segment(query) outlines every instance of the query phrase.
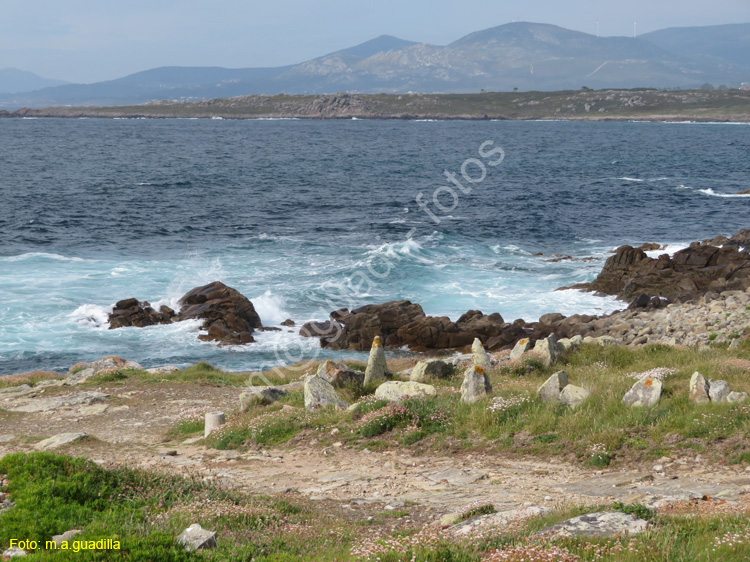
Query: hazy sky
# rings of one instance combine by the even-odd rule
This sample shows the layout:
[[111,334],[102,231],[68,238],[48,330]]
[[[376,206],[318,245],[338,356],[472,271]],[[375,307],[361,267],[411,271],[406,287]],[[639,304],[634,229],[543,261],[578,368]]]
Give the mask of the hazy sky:
[[15,67],[35,72],[43,76],[78,82],[89,82],[111,79],[142,70],[165,65],[247,67],[293,64],[362,42],[384,33],[415,41],[443,45],[474,31],[514,21],[550,23],[594,34],[599,20],[601,35],[632,35],[634,19],[640,33],[667,27],[750,22],[750,0],[516,0],[351,0],[344,2],[313,0],[276,0],[268,2],[242,0],[3,0],[0,15],[0,68]]

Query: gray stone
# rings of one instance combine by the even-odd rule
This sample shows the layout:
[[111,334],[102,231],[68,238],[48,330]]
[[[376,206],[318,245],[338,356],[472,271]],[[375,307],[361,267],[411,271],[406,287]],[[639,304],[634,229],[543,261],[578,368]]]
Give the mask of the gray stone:
[[461,402],[469,404],[472,404],[487,397],[492,391],[492,386],[483,368],[478,366],[472,366],[465,371],[463,381],[461,387]]
[[34,448],[41,451],[56,449],[65,445],[86,437],[86,433],[79,432],[77,433],[62,433],[43,440],[35,444]]
[[376,336],[373,341],[365,373],[364,384],[366,386],[374,383],[378,383],[386,380],[388,372],[386,359],[381,336]]
[[588,390],[574,385],[568,384],[563,389],[559,396],[560,403],[575,408],[583,402],[590,394]]
[[427,474],[426,477],[433,482],[438,483],[446,483],[451,485],[462,486],[474,483],[487,478],[487,473],[481,470],[469,469],[463,470],[455,467],[449,466],[431,474]]
[[338,396],[333,386],[329,383],[315,374],[307,379],[304,386],[304,399],[305,409],[310,410],[332,406],[341,409],[346,409],[349,404],[341,400]]
[[198,524],[192,524],[177,537],[177,542],[185,547],[189,551],[212,549],[217,548],[216,537],[216,533],[204,529]]
[[725,381],[721,380],[712,380],[709,384],[709,395],[711,402],[719,403],[728,401],[726,400],[731,391],[729,384]]
[[131,369],[136,370],[142,370],[143,368],[139,363],[130,361],[114,356],[109,356],[91,363],[88,367],[69,375],[65,380],[66,384],[73,385],[81,384],[90,378],[94,376],[113,373],[118,371]]
[[102,402],[108,399],[109,395],[100,392],[90,391],[63,395],[48,398],[40,398],[30,399],[23,403],[18,405],[6,406],[5,409],[9,411],[24,412],[30,413],[50,411],[65,408],[69,408],[85,406],[95,403]]
[[178,367],[169,365],[171,366],[162,366],[146,369],[147,372],[153,374],[168,374],[180,371]]
[[317,375],[336,387],[343,387],[350,384],[358,386],[362,386],[365,378],[365,373],[350,368],[332,361],[327,360],[319,365]]
[[5,435],[0,435],[0,443],[3,443],[12,441],[17,436],[10,434],[3,434]]
[[411,371],[410,376],[410,380],[417,382],[423,382],[430,377],[443,378],[450,376],[453,372],[454,367],[450,364],[440,359],[435,359],[431,360],[418,362]]
[[700,405],[709,403],[711,400],[709,394],[709,383],[703,375],[696,371],[693,374],[690,380],[689,391],[689,397],[692,402]]
[[396,402],[410,396],[419,396],[426,397],[435,396],[437,392],[434,386],[411,381],[406,382],[402,381],[390,381],[382,384],[375,390],[375,396],[392,402]]
[[661,396],[663,386],[661,381],[648,375],[642,378],[634,384],[632,388],[627,392],[622,401],[626,406],[633,407],[651,407],[657,404]]
[[472,347],[472,359],[475,366],[485,369],[491,368],[492,362],[481,341],[479,338],[475,338]]
[[[475,517],[456,524],[450,530],[451,534],[457,536],[473,535],[477,531],[487,528],[501,528],[511,522],[517,520],[546,515],[552,512],[552,509],[538,506],[529,506]],[[441,517],[441,523],[444,521]]]
[[288,394],[286,390],[276,387],[252,386],[254,387],[247,387],[247,391],[239,394],[240,412],[246,412],[252,403],[266,404],[267,405],[276,402]]
[[741,403],[746,401],[748,397],[748,393],[744,392],[737,392],[731,391],[727,396],[726,401],[729,403]]
[[562,391],[568,384],[568,377],[566,371],[558,371],[551,376],[537,389],[537,396],[543,401],[551,403],[559,403]]
[[612,511],[591,513],[575,517],[543,530],[538,534],[558,536],[572,535],[590,537],[609,537],[621,535],[634,535],[644,532],[648,526],[648,521],[620,512]]
[[51,540],[55,543],[57,547],[61,546],[63,542],[68,542],[74,537],[82,532],[82,530],[69,530],[62,534],[58,535],[54,535]]
[[26,551],[17,547],[13,547],[5,550],[2,553],[3,560],[18,557],[22,557],[27,555]]
[[510,361],[517,361],[521,360],[522,356],[532,348],[532,344],[530,338],[523,338],[517,342],[510,354]]
[[537,341],[534,348],[534,353],[538,355],[539,357],[546,366],[550,366],[558,359],[559,355],[556,336],[551,333],[548,337]]

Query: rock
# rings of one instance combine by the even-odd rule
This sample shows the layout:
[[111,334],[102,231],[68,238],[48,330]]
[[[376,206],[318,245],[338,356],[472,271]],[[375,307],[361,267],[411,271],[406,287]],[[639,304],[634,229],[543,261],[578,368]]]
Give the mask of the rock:
[[51,540],[55,543],[58,548],[62,545],[63,542],[68,542],[74,537],[82,532],[82,530],[69,530],[62,534],[52,536]]
[[177,316],[177,320],[182,321],[192,319],[203,319],[202,329],[207,330],[207,334],[202,335],[198,338],[205,341],[216,341],[223,345],[239,345],[249,343],[254,341],[252,334],[255,329],[262,327],[261,320],[254,308],[253,303],[236,290],[217,281],[191,290],[182,297],[179,302],[182,308]]
[[402,381],[389,381],[382,384],[375,390],[375,396],[392,402],[397,402],[407,397],[414,396],[428,397],[435,396],[437,392],[434,386],[411,381],[406,382]]
[[[552,512],[552,509],[538,506],[529,506],[510,510],[478,516],[462,522],[458,522],[450,529],[450,533],[455,536],[475,535],[479,531],[486,528],[498,529],[503,527],[513,521],[546,515]],[[439,522],[443,523],[443,517]],[[448,521],[447,516],[444,520]],[[456,515],[460,516],[460,514],[451,514]]]
[[73,393],[56,396],[48,398],[25,398],[23,402],[16,405],[3,406],[9,411],[33,413],[36,412],[44,412],[66,408],[77,408],[105,401],[110,397],[106,393],[92,391]]
[[169,374],[177,372],[182,370],[175,366],[162,366],[146,369],[146,372],[153,374]]
[[726,402],[731,403],[741,403],[746,401],[748,397],[748,393],[744,392],[735,392],[733,391],[728,394],[726,398]]
[[537,341],[533,350],[535,354],[539,356],[539,357],[546,366],[550,366],[559,358],[559,352],[557,346],[557,340],[554,334],[551,334],[547,337]]
[[333,386],[329,383],[316,375],[307,378],[304,387],[304,399],[305,409],[312,410],[333,406],[339,409],[346,409],[349,404],[339,399]]
[[327,360],[320,365],[317,371],[317,375],[330,383],[335,387],[341,387],[352,384],[361,387],[364,383],[365,373],[351,369],[343,365],[335,363],[329,360]]
[[222,412],[211,412],[205,414],[204,431],[204,438],[206,438],[215,430],[226,422],[226,415]]
[[642,378],[634,384],[632,388],[627,392],[622,401],[626,406],[633,407],[651,407],[657,404],[661,396],[663,383],[659,380],[647,375]]
[[731,391],[729,384],[725,381],[721,380],[712,380],[709,384],[709,395],[711,402],[719,403],[722,402],[726,402],[727,398]]
[[26,551],[17,547],[6,549],[6,550],[2,552],[2,559],[7,560],[18,557],[22,557],[27,555]]
[[453,526],[460,522],[462,518],[462,513],[449,513],[440,517],[438,524],[443,527]]
[[295,326],[295,322],[294,321],[290,319],[287,319],[282,322],[281,323],[282,326],[290,327],[294,327]]
[[585,389],[574,385],[568,384],[563,389],[559,396],[559,402],[572,408],[575,408],[583,402],[591,394]]
[[532,344],[530,338],[521,338],[515,345],[510,355],[510,361],[519,361],[526,352],[532,348]]
[[547,528],[538,534],[543,535],[563,536],[568,535],[591,537],[610,537],[620,535],[634,535],[644,532],[648,526],[648,521],[620,512],[612,511],[585,514],[565,521]]
[[247,387],[247,391],[239,394],[240,412],[246,412],[252,403],[256,403],[268,405],[279,400],[289,393],[285,390],[277,387],[269,386],[254,386]]
[[441,378],[449,377],[453,372],[454,368],[451,364],[439,359],[435,359],[431,360],[418,362],[412,370],[410,374],[410,380],[417,382],[423,382],[430,377]]
[[387,379],[387,364],[381,336],[376,336],[373,340],[365,373],[364,385],[376,384]]
[[558,313],[549,313],[542,315],[539,319],[540,323],[546,326],[552,326],[561,321],[565,318],[562,314]]
[[620,247],[606,262],[601,273],[593,282],[575,287],[616,296],[627,301],[638,298],[643,294],[665,297],[671,300],[684,300],[702,295],[717,287],[722,291],[731,290],[746,290],[750,285],[750,253],[741,251],[743,237],[742,230],[733,237],[737,243],[727,244],[720,248],[710,244],[693,243],[690,247],[677,252],[671,257],[667,254],[660,255],[658,259],[650,258],[642,250],[627,246]]
[[92,363],[85,367],[74,370],[74,367],[82,366],[88,364],[78,364],[70,369],[68,377],[64,381],[66,385],[75,385],[80,384],[95,376],[111,374],[124,370],[141,370],[144,368],[138,363],[114,356],[107,356]]
[[475,338],[472,345],[472,359],[475,366],[485,369],[491,368],[492,364],[491,360],[488,354],[485,350],[483,344],[479,338]]
[[185,547],[186,551],[195,551],[200,550],[213,549],[217,547],[216,538],[216,533],[204,529],[198,524],[192,524],[177,537],[177,542]]
[[709,388],[709,384],[703,375],[696,371],[691,378],[689,388],[689,397],[691,401],[700,405],[710,403]]
[[78,432],[76,433],[62,433],[43,440],[35,444],[34,448],[41,451],[45,451],[55,449],[84,438],[88,436],[86,433]]
[[537,395],[542,401],[550,403],[560,403],[560,396],[563,390],[568,384],[568,377],[566,371],[558,371],[551,376],[537,389]]
[[171,324],[175,315],[174,311],[168,307],[162,306],[160,311],[154,310],[148,302],[141,302],[134,298],[122,300],[117,302],[108,317],[109,329],[115,329],[125,327],[143,327],[161,324]]
[[472,366],[465,371],[463,381],[461,387],[461,402],[469,404],[475,403],[485,398],[492,393],[492,386],[482,367],[476,366]]

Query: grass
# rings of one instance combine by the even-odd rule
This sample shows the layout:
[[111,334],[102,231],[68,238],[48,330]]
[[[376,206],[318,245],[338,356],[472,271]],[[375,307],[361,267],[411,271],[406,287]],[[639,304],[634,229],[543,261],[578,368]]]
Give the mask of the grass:
[[[705,453],[710,461],[748,464],[750,457],[750,403],[694,405],[688,398],[688,381],[695,370],[709,378],[726,380],[734,391],[750,391],[746,375],[750,362],[750,342],[743,340],[737,349],[728,350],[726,345],[685,349],[656,345],[634,348],[613,346],[585,345],[550,368],[534,362],[506,366],[488,373],[496,390],[493,397],[468,406],[458,400],[461,376],[441,381],[436,397],[408,399],[393,405],[368,394],[374,389],[340,389],[339,396],[356,404],[351,411],[324,410],[312,413],[304,412],[302,391],[291,392],[279,403],[270,406],[254,405],[245,414],[231,416],[228,423],[208,441],[218,448],[245,448],[251,444],[274,445],[297,442],[297,436],[314,434],[322,445],[331,444],[330,431],[337,427],[341,432],[336,438],[348,446],[387,448],[409,447],[419,451],[490,450],[507,454],[562,458],[597,468],[645,462],[661,457]],[[590,397],[576,409],[540,402],[535,391],[555,370],[566,369],[570,382],[591,391]],[[620,400],[642,372],[667,368],[660,404],[650,409],[626,407]],[[180,434],[199,428],[179,422],[174,431]],[[294,408],[282,409],[283,404]]]
[[[737,562],[750,558],[750,499],[733,504],[716,501],[685,501],[669,503],[655,510],[636,504],[615,503],[609,506],[563,506],[550,514],[511,522],[500,527],[479,529],[464,537],[452,536],[437,526],[413,522],[411,517],[419,507],[411,505],[390,511],[375,512],[369,519],[359,513],[357,527],[344,514],[348,511],[329,503],[318,506],[293,493],[256,497],[193,477],[180,477],[119,467],[101,467],[90,461],[48,453],[17,453],[0,458],[0,474],[6,475],[10,484],[4,489],[15,505],[0,515],[0,549],[8,548],[12,539],[39,540],[40,548],[29,553],[28,560],[130,560],[135,561],[254,560],[258,562],[309,561],[407,562],[412,560],[472,562],[493,562],[497,560],[585,562],[597,560],[624,562],[663,560],[668,562],[719,560]],[[580,514],[608,509],[632,514],[650,521],[649,531],[637,536],[594,539],[581,537],[557,538],[536,534],[549,526]],[[47,550],[46,541],[53,535],[75,528],[83,531],[74,541],[117,540],[120,550]],[[176,543],[176,536],[192,522],[217,533],[217,549],[200,553],[189,553]],[[490,504],[477,504],[462,511],[462,520],[494,512]]]

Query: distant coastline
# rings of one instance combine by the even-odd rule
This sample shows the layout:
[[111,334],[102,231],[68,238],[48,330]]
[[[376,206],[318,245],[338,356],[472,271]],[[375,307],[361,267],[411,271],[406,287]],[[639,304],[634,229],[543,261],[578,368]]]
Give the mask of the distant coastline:
[[544,92],[499,92],[475,94],[365,94],[291,95],[255,95],[190,102],[162,101],[139,105],[104,107],[70,107],[24,108],[14,111],[0,111],[0,118],[144,118],[159,119],[178,118],[267,119],[478,120],[656,121],[734,122],[750,123],[750,90],[728,90],[716,91],[702,90],[662,91],[650,89],[633,90],[587,90]]

